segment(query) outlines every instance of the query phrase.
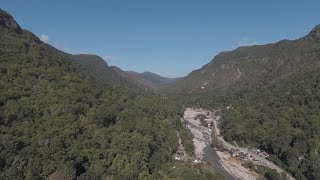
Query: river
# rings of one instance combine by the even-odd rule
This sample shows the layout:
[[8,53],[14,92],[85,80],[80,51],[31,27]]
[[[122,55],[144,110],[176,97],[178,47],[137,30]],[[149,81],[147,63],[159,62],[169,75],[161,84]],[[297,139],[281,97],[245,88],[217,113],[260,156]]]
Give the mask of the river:
[[[244,167],[240,164],[228,160],[230,159],[222,154],[218,153],[210,146],[211,142],[211,131],[207,128],[201,125],[200,121],[194,118],[199,114],[207,114],[208,112],[201,109],[197,110],[189,108],[187,108],[184,113],[184,121],[194,136],[193,140],[195,145],[195,153],[197,158],[202,159],[206,162],[212,164],[213,168],[217,170],[225,176],[227,180],[242,179],[256,179],[259,175],[255,172],[249,170]],[[245,148],[240,148],[233,145],[227,142],[221,136],[217,124],[217,120],[219,118],[211,116],[210,118],[206,119],[207,123],[213,122],[213,126],[215,135],[222,144],[225,149],[233,148],[234,149],[238,149],[249,154],[260,161],[252,161],[253,163],[261,165],[277,170],[278,173],[282,173],[284,170],[280,168],[273,163],[269,161],[265,158],[263,158]],[[289,173],[287,177],[291,180],[295,180]],[[222,158],[222,161],[219,159]]]
[[200,113],[200,112],[187,108],[184,114],[184,122],[188,125],[186,126],[190,129],[194,136],[195,149],[196,155],[199,159],[203,159],[206,162],[212,165],[214,169],[224,175],[226,180],[235,180],[236,178],[234,177],[222,167],[219,156],[216,153],[214,149],[210,146],[211,142],[211,134],[208,130],[208,129],[200,125],[199,122],[194,120],[195,116]]
[[220,159],[213,148],[209,145],[203,149],[204,153],[203,157],[205,161],[211,164],[215,170],[224,175],[226,179],[227,180],[236,180],[236,178],[235,178],[231,175],[221,166]]

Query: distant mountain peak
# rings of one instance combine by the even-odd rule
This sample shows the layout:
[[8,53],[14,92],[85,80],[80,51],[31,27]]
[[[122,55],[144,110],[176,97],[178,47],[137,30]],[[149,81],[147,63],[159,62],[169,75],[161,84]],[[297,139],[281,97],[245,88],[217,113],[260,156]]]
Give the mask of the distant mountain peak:
[[156,74],[149,71],[144,71],[143,74]]
[[312,30],[306,37],[306,39],[311,40],[320,40],[320,24],[316,26],[312,29]]
[[145,75],[158,76],[160,77],[161,76],[157,74],[149,71],[145,71],[142,73],[139,74]]
[[23,32],[23,31],[18,24],[10,14],[0,8],[0,27],[10,30],[15,31],[13,32],[19,33],[19,34]]

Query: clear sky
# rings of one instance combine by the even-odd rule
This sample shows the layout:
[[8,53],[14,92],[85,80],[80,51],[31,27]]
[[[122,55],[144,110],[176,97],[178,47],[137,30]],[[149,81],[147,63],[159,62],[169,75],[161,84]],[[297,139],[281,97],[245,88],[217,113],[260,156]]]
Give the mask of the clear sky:
[[172,77],[183,76],[207,63],[217,54],[222,51],[230,50],[243,45],[263,44],[278,41],[282,39],[295,39],[305,35],[316,25],[320,23],[320,0],[314,0],[270,0],[266,1],[258,0],[159,0],[56,0],[49,1],[37,0],[0,0],[0,7],[12,14],[17,21],[23,28],[31,31],[55,47],[74,54],[83,53],[96,54],[106,59],[109,65],[115,65],[125,70],[132,70],[140,72],[149,71]]

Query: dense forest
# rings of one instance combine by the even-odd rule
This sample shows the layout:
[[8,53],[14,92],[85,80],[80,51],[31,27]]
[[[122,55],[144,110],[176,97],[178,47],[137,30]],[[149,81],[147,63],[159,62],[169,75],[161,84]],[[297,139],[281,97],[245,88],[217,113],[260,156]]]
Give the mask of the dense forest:
[[171,155],[176,151],[178,144],[177,132],[179,132],[183,143],[187,146],[192,138],[180,120],[182,112],[179,105],[173,102],[149,92],[113,81],[109,81],[90,71],[74,60],[71,55],[60,51],[42,42],[30,32],[21,29],[9,14],[0,9],[0,137],[0,179],[61,179],[171,179],[219,179],[223,178],[220,174],[206,167],[197,167],[187,163],[174,162]]
[[208,64],[158,91],[145,90],[141,84],[137,85],[137,78],[133,81],[118,73],[123,71],[114,67],[110,67],[100,57],[92,55],[73,55],[65,53],[41,41],[29,31],[21,29],[11,16],[0,8],[0,179],[152,179],[223,179],[222,175],[207,166],[198,166],[173,160],[173,155],[179,146],[177,132],[189,156],[194,153],[193,136],[180,120],[186,107],[198,107],[212,109],[221,109],[222,115],[220,126],[222,134],[228,142],[236,141],[238,145],[261,148],[272,155],[268,158],[292,174],[297,179],[320,179],[320,56],[320,26],[315,27],[307,36],[293,41],[285,40],[271,44],[238,48],[233,51],[220,53]]
[[320,179],[320,110],[320,26],[316,26],[307,36],[292,41],[284,40],[273,44],[244,47],[217,55],[211,62],[200,69],[193,72],[171,89],[172,98],[188,106],[203,107],[210,109],[222,109],[222,117],[220,125],[222,135],[230,142],[235,141],[243,146],[260,148],[272,154],[269,159],[285,169],[298,179]]
[[320,141],[319,143],[320,135],[320,71],[311,72],[302,76],[295,76],[289,81],[282,82],[281,84],[274,84],[268,87],[262,88],[252,88],[248,93],[242,92],[237,101],[233,101],[231,109],[223,111],[222,128],[222,133],[227,140],[232,141],[236,141],[244,145],[251,145],[263,149],[272,154],[269,159],[284,168],[293,175],[297,179],[320,179],[320,159],[319,155]]

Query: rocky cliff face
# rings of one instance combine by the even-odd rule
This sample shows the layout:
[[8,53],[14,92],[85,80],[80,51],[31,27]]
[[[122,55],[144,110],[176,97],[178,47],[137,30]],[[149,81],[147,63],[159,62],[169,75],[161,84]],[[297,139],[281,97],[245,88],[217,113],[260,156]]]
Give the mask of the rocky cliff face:
[[320,24],[318,25],[312,29],[312,30],[306,37],[307,40],[320,40]]
[[11,15],[4,11],[5,10],[0,9],[0,27],[4,28],[5,29],[11,30],[17,33],[21,34],[23,31]]

